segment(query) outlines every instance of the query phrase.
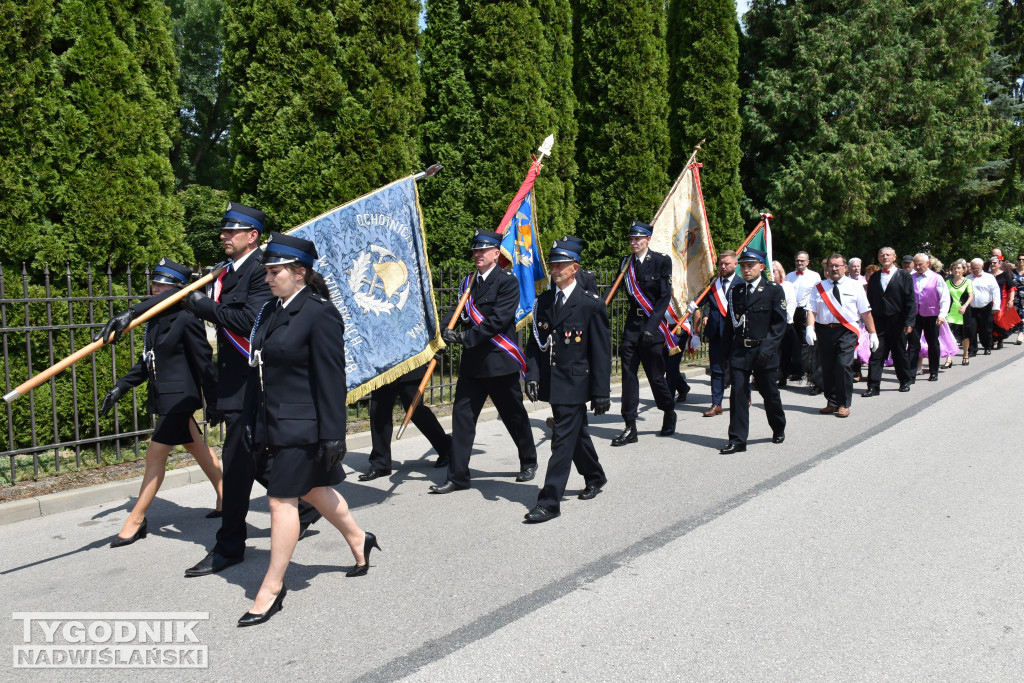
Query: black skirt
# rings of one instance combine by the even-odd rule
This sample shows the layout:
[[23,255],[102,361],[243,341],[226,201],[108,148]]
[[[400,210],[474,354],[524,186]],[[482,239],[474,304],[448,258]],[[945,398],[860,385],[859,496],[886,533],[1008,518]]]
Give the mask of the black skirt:
[[191,413],[172,413],[159,416],[152,438],[153,442],[169,445],[180,445],[191,444],[193,440],[190,429],[193,418]]
[[328,471],[324,469],[317,457],[318,451],[318,443],[298,446],[271,446],[263,451],[262,458],[266,458],[263,469],[267,482],[267,496],[279,498],[294,498],[303,496],[314,488],[325,486],[333,486],[345,480],[345,474],[340,464]]

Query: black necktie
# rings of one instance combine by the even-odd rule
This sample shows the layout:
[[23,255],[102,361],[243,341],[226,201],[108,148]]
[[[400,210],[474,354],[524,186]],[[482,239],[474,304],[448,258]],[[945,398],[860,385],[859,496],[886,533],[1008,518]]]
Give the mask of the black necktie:
[[837,304],[842,305],[840,295],[840,291],[837,282],[834,282],[832,292],[836,299]]
[[554,314],[556,318],[557,318],[561,310],[564,300],[564,294],[560,289],[557,294],[554,309]]

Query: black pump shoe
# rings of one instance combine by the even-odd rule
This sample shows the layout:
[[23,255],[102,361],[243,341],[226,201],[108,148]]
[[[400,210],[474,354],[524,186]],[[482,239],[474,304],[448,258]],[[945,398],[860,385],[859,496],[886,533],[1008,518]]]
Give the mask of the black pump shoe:
[[145,518],[135,534],[128,538],[124,538],[117,536],[110,544],[111,549],[132,544],[138,540],[146,538],[148,534],[148,520]]
[[282,584],[282,589],[278,594],[270,608],[266,612],[259,614],[255,614],[247,611],[237,622],[237,627],[246,627],[261,624],[269,620],[275,614],[283,609],[283,600],[287,592],[287,587]]
[[382,550],[377,542],[375,535],[369,532],[365,532],[364,549],[364,564],[360,565],[356,565],[346,573],[346,577],[357,577],[366,575],[368,573],[369,561],[369,556],[372,549],[376,548],[381,551]]

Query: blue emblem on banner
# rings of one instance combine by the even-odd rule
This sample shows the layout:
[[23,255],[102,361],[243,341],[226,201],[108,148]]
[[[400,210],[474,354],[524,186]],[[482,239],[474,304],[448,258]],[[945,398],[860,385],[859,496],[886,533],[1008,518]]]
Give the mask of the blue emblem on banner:
[[415,180],[410,176],[326,213],[292,230],[289,234],[313,241],[320,256],[315,268],[324,278],[330,291],[331,300],[341,314],[345,325],[345,355],[348,402],[353,402],[370,391],[427,362],[441,346],[438,340],[438,323]]

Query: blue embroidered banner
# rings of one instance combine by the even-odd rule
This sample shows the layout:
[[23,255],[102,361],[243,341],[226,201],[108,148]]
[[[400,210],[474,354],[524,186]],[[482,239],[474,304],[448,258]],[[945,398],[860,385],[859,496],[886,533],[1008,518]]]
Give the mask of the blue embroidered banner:
[[426,243],[415,180],[410,175],[296,227],[289,234],[313,241],[320,257],[314,268],[325,278],[333,302],[341,314],[345,325],[345,357],[347,384],[347,402],[352,403],[376,388],[427,362],[442,347],[426,248]]

